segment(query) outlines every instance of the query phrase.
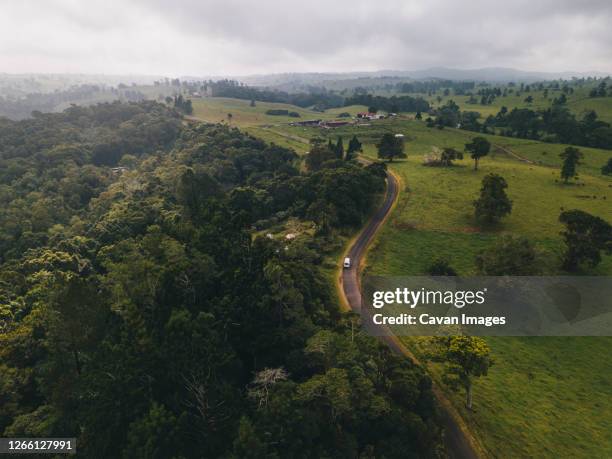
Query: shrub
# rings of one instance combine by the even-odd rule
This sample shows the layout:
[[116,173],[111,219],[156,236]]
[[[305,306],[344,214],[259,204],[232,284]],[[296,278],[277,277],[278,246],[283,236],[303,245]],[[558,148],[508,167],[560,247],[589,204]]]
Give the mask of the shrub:
[[278,116],[287,116],[289,115],[289,111],[285,109],[270,109],[265,112],[267,115]]

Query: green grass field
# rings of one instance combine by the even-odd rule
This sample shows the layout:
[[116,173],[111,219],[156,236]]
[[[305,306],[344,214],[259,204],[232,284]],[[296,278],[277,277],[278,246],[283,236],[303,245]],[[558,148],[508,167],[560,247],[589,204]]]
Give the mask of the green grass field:
[[[454,168],[435,168],[422,166],[423,157],[435,147],[451,146],[460,149],[475,134],[453,129],[438,130],[425,127],[424,123],[410,120],[397,120],[374,123],[369,126],[341,128],[332,131],[287,127],[282,131],[305,138],[315,135],[349,138],[355,133],[364,144],[364,155],[376,157],[374,142],[384,131],[406,134],[408,158],[389,165],[402,177],[404,187],[395,211],[381,231],[368,257],[367,273],[382,275],[421,274],[433,258],[444,255],[459,272],[466,275],[473,274],[475,253],[491,244],[501,233],[521,234],[531,239],[538,248],[543,267],[548,272],[557,272],[563,247],[558,216],[562,209],[579,208],[612,221],[612,180],[599,174],[599,168],[610,155],[609,151],[585,148],[585,163],[581,168],[579,185],[562,185],[559,180],[559,154],[566,146],[487,135],[493,144],[507,148],[520,157],[543,162],[546,166],[522,162],[500,149],[494,149],[480,164],[480,170],[475,173],[471,159],[459,160]],[[449,396],[488,451],[495,457],[609,457],[612,453],[612,443],[607,434],[611,431],[612,359],[603,357],[612,344],[611,338],[504,338],[488,338],[496,362],[488,376],[477,381],[475,388],[476,411],[469,412],[463,408],[464,394],[449,392]],[[472,203],[478,192],[482,176],[491,172],[502,174],[509,184],[508,193],[513,202],[513,213],[494,230],[482,232],[474,222]],[[612,274],[612,257],[605,257],[604,262],[590,274]],[[419,354],[422,349],[418,340],[406,338],[405,342]],[[440,381],[439,369],[433,364],[430,369],[435,378]]]
[[[468,275],[474,273],[474,255],[504,232],[525,235],[537,244],[546,271],[555,273],[563,247],[559,234],[561,227],[557,220],[561,209],[579,208],[612,221],[612,181],[599,175],[581,174],[582,186],[557,184],[558,169],[523,163],[499,151],[482,160],[479,171],[473,171],[471,160],[459,161],[454,168],[431,168],[422,165],[422,157],[434,146],[462,147],[466,140],[465,131],[428,129],[418,122],[405,122],[402,130],[408,137],[409,159],[390,165],[401,176],[405,186],[395,212],[382,230],[368,258],[368,273],[382,275],[421,274],[433,257],[445,256],[458,271]],[[612,370],[612,359],[601,358],[612,345],[612,338],[489,338],[489,342],[497,362],[488,376],[476,382],[476,411],[471,413],[463,408],[463,394],[449,393],[450,397],[489,452],[496,457],[608,457],[612,454],[612,441],[608,436],[612,423],[612,386],[609,381]],[[508,193],[514,204],[513,213],[494,231],[481,232],[473,220],[472,200],[476,197],[482,177],[489,172],[500,173],[509,183]],[[515,141],[508,143],[502,138],[490,138],[496,144],[509,145],[519,155],[530,158],[541,149],[552,152],[561,151],[564,146]],[[586,158],[592,171],[609,153],[594,149]],[[612,272],[612,257],[608,257],[592,274],[608,274]],[[365,154],[374,155],[373,145],[366,145]],[[419,353],[414,338],[405,341]],[[439,381],[439,368],[430,369]]]
[[581,113],[587,110],[595,110],[600,119],[612,124],[612,97],[590,98],[584,96],[570,99],[568,105],[574,113]]
[[[452,100],[457,103],[462,111],[475,111],[480,113],[482,118],[492,115],[496,115],[504,105],[510,110],[514,108],[529,108],[533,110],[537,110],[550,108],[553,99],[559,97],[562,92],[558,90],[549,90],[548,97],[544,97],[543,91],[522,92],[518,97],[515,93],[504,96],[496,97],[491,105],[468,104],[469,96],[451,94],[445,97],[441,92],[431,96],[420,94],[405,94],[415,97],[422,97],[427,100],[435,107],[441,106]],[[567,95],[567,108],[579,118],[588,110],[595,110],[599,118],[612,124],[612,97],[590,98],[588,94],[592,86],[586,86],[582,88],[576,88],[573,94]],[[525,102],[525,98],[530,95],[534,98],[532,103]],[[479,102],[480,96],[475,96]],[[438,96],[442,98],[438,101]]]
[[[287,133],[288,123],[304,120],[313,119],[332,120],[337,118],[340,113],[347,112],[354,116],[357,112],[367,111],[367,107],[359,106],[342,107],[321,112],[305,109],[292,105],[257,101],[255,107],[250,107],[250,101],[230,98],[208,97],[210,98],[192,99],[194,111],[193,117],[204,121],[215,123],[228,123],[228,113],[232,113],[231,125],[238,127],[268,142],[294,149],[299,153],[303,153],[308,150],[308,138],[303,136],[300,128],[296,127],[291,134]],[[301,114],[299,118],[283,116],[268,115],[264,112],[271,109],[284,109]]]
[[[383,132],[402,133],[406,136],[408,159],[394,162],[390,165],[402,177],[405,187],[400,196],[398,207],[377,240],[377,248],[371,252],[369,270],[376,274],[421,273],[433,254],[447,256],[461,273],[473,274],[473,259],[476,251],[484,247],[502,232],[521,234],[533,239],[546,257],[548,271],[553,270],[562,249],[562,243],[559,234],[562,228],[557,219],[563,209],[582,209],[610,220],[612,216],[612,181],[597,172],[612,153],[604,150],[581,148],[585,155],[584,163],[580,168],[580,180],[564,186],[559,179],[560,160],[557,156],[566,146],[495,136],[487,136],[493,144],[509,149],[517,155],[535,161],[541,156],[548,161],[546,167],[519,161],[502,149],[496,148],[481,162],[480,171],[473,171],[473,163],[468,157],[451,168],[435,168],[422,166],[424,156],[432,151],[433,147],[454,147],[460,149],[476,134],[466,131],[451,129],[440,130],[428,128],[421,122],[409,120],[396,120],[373,123],[369,126],[347,127],[331,130],[323,130],[315,128],[285,127],[277,129],[289,136],[299,136],[304,140],[316,135],[348,139],[355,133],[364,144],[364,155],[376,157],[375,142]],[[474,222],[472,202],[476,197],[483,176],[491,172],[501,174],[509,183],[508,193],[514,204],[513,212],[493,231],[482,232]],[[608,257],[594,272],[598,274],[612,272],[612,260]]]
[[[490,155],[480,161],[480,171],[474,172],[469,157],[451,168],[431,168],[422,165],[423,159],[434,147],[450,146],[461,149],[475,133],[453,129],[431,129],[409,117],[335,129],[291,127],[280,117],[268,117],[263,112],[278,105],[259,103],[254,109],[245,101],[209,99],[194,103],[197,117],[217,122],[230,110],[234,115],[233,123],[266,140],[305,152],[311,137],[344,138],[345,144],[355,134],[364,143],[364,156],[376,157],[375,143],[384,132],[404,133],[409,158],[389,164],[403,180],[398,206],[381,231],[368,256],[366,272],[382,275],[406,275],[422,273],[433,257],[445,256],[462,275],[474,274],[474,255],[504,233],[525,235],[537,245],[544,270],[557,273],[563,245],[559,233],[558,215],[563,209],[579,208],[612,222],[612,179],[600,175],[599,170],[612,152],[580,147],[585,154],[584,164],[579,167],[580,179],[573,185],[562,185],[559,180],[560,153],[566,146],[495,136],[487,136],[494,146]],[[492,457],[612,457],[612,441],[609,434],[612,430],[612,360],[608,356],[612,338],[504,338],[488,338],[496,362],[488,376],[475,381],[475,411],[464,410],[464,393],[447,393]],[[490,172],[502,174],[509,184],[508,193],[514,204],[513,212],[495,229],[483,232],[474,221],[472,203],[476,196],[483,176]],[[612,257],[605,257],[603,263],[590,274],[612,274]],[[424,340],[413,338],[404,340],[419,355],[423,355]],[[302,119],[334,117],[336,113],[316,114],[305,111]],[[430,373],[440,382],[440,367],[429,365]],[[517,157],[529,159],[533,164],[520,161]]]
[[[380,234],[376,249],[371,252],[369,269],[376,274],[411,274],[422,272],[433,255],[446,256],[461,273],[473,274],[475,252],[489,243],[502,232],[526,235],[535,242],[543,253],[543,259],[550,271],[558,263],[557,259],[562,249],[559,233],[563,227],[557,221],[562,209],[582,209],[611,221],[612,180],[599,175],[582,174],[578,184],[564,185],[560,182],[558,168],[525,164],[500,151],[494,152],[482,160],[478,171],[473,170],[471,160],[465,159],[452,168],[435,168],[422,166],[423,156],[434,147],[452,146],[460,149],[469,138],[464,131],[428,129],[421,122],[402,122],[402,130],[408,137],[409,158],[391,165],[401,177],[406,187],[398,203],[398,208]],[[483,176],[491,172],[501,174],[508,183],[508,193],[513,202],[513,212],[493,231],[480,231],[473,218],[472,201],[476,198]],[[585,162],[584,169],[600,167],[607,153],[597,149]],[[594,271],[600,274],[612,271],[612,259],[608,258]],[[512,144],[512,150],[524,157],[531,155],[520,144]],[[366,145],[365,154],[374,156],[375,152],[373,145]],[[490,137],[493,142],[503,143],[503,139]],[[533,143],[527,144],[529,149],[534,149]],[[563,146],[551,146],[560,151]],[[550,144],[544,146],[552,151]]]
[[[251,107],[249,100],[227,98],[209,97],[210,98],[192,99],[194,112],[193,116],[202,120],[215,123],[228,123],[228,113],[232,114],[231,124],[238,127],[246,127],[266,125],[273,125],[311,119],[335,119],[341,112],[347,112],[353,115],[366,109],[361,106],[354,106],[331,109],[324,112],[319,112],[287,104],[263,102],[256,102],[255,107]],[[271,109],[284,109],[301,114],[299,118],[283,116],[268,115],[264,112]]]
[[[464,419],[493,458],[557,458],[561,457],[582,458],[597,458],[612,457],[612,417],[610,413],[612,394],[610,379],[612,372],[612,359],[608,358],[612,337],[534,337],[530,338],[492,337],[487,339],[495,359],[487,377],[477,379],[474,384],[475,405],[472,412],[464,408],[464,394],[447,392]],[[413,338],[409,344],[419,354],[427,348],[424,339]],[[428,369],[435,379],[440,380],[442,368],[432,363]]]

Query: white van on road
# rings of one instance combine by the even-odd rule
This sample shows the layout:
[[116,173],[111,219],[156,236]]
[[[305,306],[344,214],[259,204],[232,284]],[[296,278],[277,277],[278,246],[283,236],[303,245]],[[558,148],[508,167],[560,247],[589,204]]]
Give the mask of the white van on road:
[[348,257],[347,256],[344,260],[343,265],[344,268],[350,268],[351,266],[351,259]]

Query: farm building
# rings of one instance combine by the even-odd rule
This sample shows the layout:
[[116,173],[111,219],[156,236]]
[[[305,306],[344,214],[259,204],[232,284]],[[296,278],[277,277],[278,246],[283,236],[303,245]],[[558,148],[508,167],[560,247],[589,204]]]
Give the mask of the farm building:
[[366,119],[371,120],[380,119],[384,119],[385,115],[384,114],[380,114],[365,112],[361,112],[355,116],[359,119]]
[[315,119],[313,120],[306,120],[294,122],[290,123],[290,125],[295,126],[318,126],[323,121],[320,119]]
[[331,128],[332,128],[344,126],[349,124],[349,122],[347,121],[327,121],[320,124],[324,127]]

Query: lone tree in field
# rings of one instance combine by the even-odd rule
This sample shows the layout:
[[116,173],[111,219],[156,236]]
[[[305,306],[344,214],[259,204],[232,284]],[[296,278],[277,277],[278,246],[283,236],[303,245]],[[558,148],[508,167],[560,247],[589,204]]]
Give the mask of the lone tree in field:
[[447,167],[452,166],[452,161],[457,160],[463,160],[463,153],[454,149],[455,148],[445,147],[442,151],[440,157],[440,161],[442,165]]
[[358,152],[362,151],[362,144],[358,139],[355,134],[352,139],[349,142],[347,150],[345,159],[348,160],[352,159],[356,154]]
[[490,367],[493,363],[489,346],[484,339],[474,336],[444,336],[434,338],[434,343],[438,344],[438,349],[434,359],[445,362],[445,366],[443,378],[444,382],[452,389],[456,390],[461,387],[465,389],[466,393],[466,407],[471,410],[473,405],[472,400],[472,392],[473,378],[487,375]]
[[561,170],[561,177],[566,184],[570,178],[578,177],[577,166],[581,164],[580,160],[583,158],[582,152],[578,149],[574,147],[568,147],[559,155],[563,160],[563,164]]
[[524,276],[537,275],[539,271],[536,251],[532,243],[527,238],[505,235],[497,240],[492,246],[480,252],[476,257],[476,266],[478,274],[489,276],[503,276],[507,275]]
[[476,219],[487,224],[491,224],[497,222],[504,216],[510,213],[512,209],[512,202],[508,197],[505,190],[508,186],[504,178],[499,175],[490,173],[482,179],[482,185],[479,198],[473,203],[475,210],[475,215]]
[[474,137],[471,143],[465,144],[465,148],[467,152],[469,152],[471,157],[474,161],[474,170],[478,170],[478,162],[480,158],[485,156],[489,153],[491,145],[487,139],[483,137]]
[[612,157],[610,158],[609,158],[607,162],[601,169],[601,173],[604,175],[612,175]]
[[397,137],[391,133],[385,133],[381,138],[378,144],[376,145],[378,150],[378,157],[380,158],[387,159],[390,163],[395,158],[404,158],[407,156],[404,152],[404,142],[401,137]]
[[574,271],[584,264],[591,267],[597,266],[601,261],[601,252],[608,254],[612,254],[612,226],[607,222],[601,218],[580,210],[569,210],[561,213],[558,220],[566,226],[565,231],[561,232],[563,238],[566,245],[566,250],[563,260],[563,268],[568,271]]
[[452,268],[449,261],[446,258],[440,257],[434,260],[426,269],[427,274],[434,276],[457,276],[457,273],[454,268]]

